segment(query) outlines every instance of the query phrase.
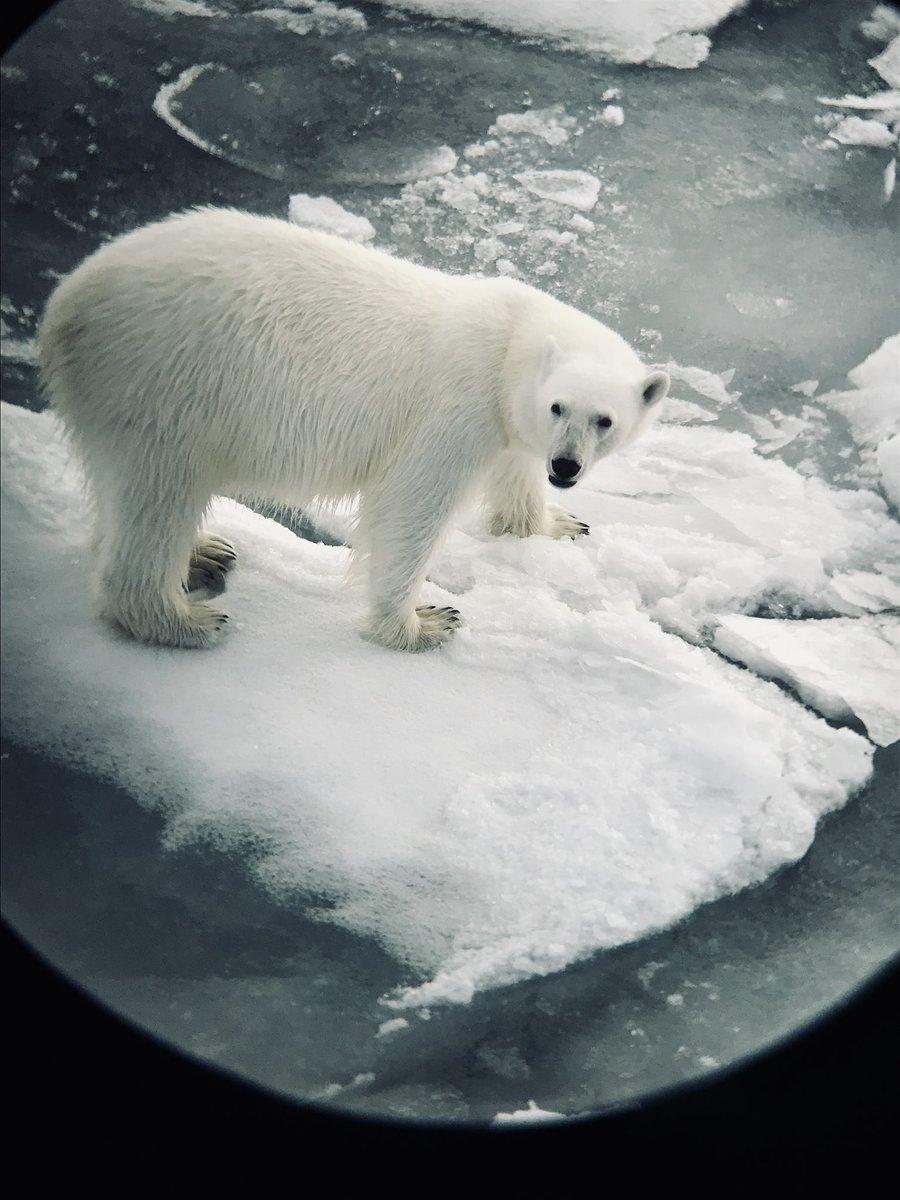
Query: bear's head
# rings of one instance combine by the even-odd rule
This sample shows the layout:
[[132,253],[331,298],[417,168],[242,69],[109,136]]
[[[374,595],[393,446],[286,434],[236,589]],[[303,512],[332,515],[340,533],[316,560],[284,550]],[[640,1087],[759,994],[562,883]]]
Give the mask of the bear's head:
[[579,481],[597,461],[632,441],[653,419],[669,387],[669,377],[664,371],[630,372],[621,366],[613,366],[590,354],[564,352],[551,334],[546,340],[533,392],[533,399],[522,436],[531,449],[545,457],[548,479],[557,488],[569,488]]

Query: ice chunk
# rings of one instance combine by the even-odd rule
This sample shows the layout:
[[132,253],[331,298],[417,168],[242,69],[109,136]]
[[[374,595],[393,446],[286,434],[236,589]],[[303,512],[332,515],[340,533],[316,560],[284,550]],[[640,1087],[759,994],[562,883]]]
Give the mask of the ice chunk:
[[409,1021],[405,1018],[399,1017],[385,1021],[379,1025],[376,1035],[377,1038],[384,1038],[401,1031],[409,1027]]
[[880,121],[851,116],[842,119],[837,126],[830,131],[829,136],[840,144],[886,147],[894,144],[896,137],[889,127]]
[[575,118],[567,115],[562,105],[557,105],[546,109],[504,114],[500,115],[487,131],[488,138],[501,138],[526,135],[538,138],[552,146],[558,146],[569,140],[570,134],[576,124]]
[[797,307],[795,302],[787,297],[776,296],[747,292],[734,293],[728,292],[725,297],[741,315],[757,319],[782,319],[793,314]]
[[673,381],[684,382],[697,393],[714,402],[717,406],[724,407],[734,403],[740,393],[731,393],[726,389],[734,376],[734,368],[719,374],[697,367],[686,367],[673,361],[665,363],[665,368]]
[[883,91],[868,96],[862,97],[854,95],[846,95],[841,98],[818,97],[818,102],[829,106],[863,110],[883,111],[896,109],[900,108],[900,91]]
[[600,115],[600,120],[602,124],[612,127],[621,126],[624,122],[624,111],[621,106],[609,104],[605,106]]
[[251,10],[247,15],[253,18],[265,19],[280,27],[300,36],[304,36],[312,32],[328,35],[346,32],[359,32],[367,30],[367,23],[362,13],[347,5],[337,5],[326,0],[293,0],[291,4],[285,3],[283,7],[264,8]]
[[896,177],[896,159],[892,157],[884,169],[882,190],[885,203],[889,202],[895,189]]
[[357,242],[366,242],[375,236],[375,228],[366,218],[355,215],[327,196],[313,197],[303,193],[298,193],[290,197],[288,214],[291,221],[300,226],[323,231]]
[[847,374],[856,390],[823,394],[819,399],[831,408],[843,414],[847,420],[854,438],[861,449],[863,460],[879,479],[885,492],[896,505],[900,491],[900,474],[897,470],[896,450],[890,444],[900,432],[900,334],[888,338],[862,363]]
[[[465,514],[434,563],[432,578],[468,578],[464,629],[441,653],[417,657],[389,653],[357,636],[361,597],[345,586],[346,549],[307,542],[230,500],[214,501],[209,526],[236,543],[241,558],[221,604],[232,616],[228,641],[208,654],[149,649],[113,636],[90,613],[86,519],[80,478],[53,416],[3,407],[3,721],[10,737],[112,779],[162,814],[168,846],[210,837],[285,901],[382,943],[420,983],[389,998],[393,1008],[468,1000],[475,991],[550,971],[678,920],[698,904],[762,878],[806,852],[820,814],[842,804],[869,776],[872,746],[851,730],[831,728],[773,685],[659,628],[642,609],[642,590],[677,597],[695,581],[697,561],[708,564],[708,602],[724,573],[739,597],[757,585],[758,543],[734,530],[752,500],[789,547],[827,537],[873,560],[878,511],[853,494],[844,528],[810,490],[802,519],[786,521],[774,463],[754,458],[748,439],[709,428],[660,430],[649,461],[662,501],[585,491],[581,501],[601,517],[600,536],[581,543],[490,537],[476,511]],[[749,464],[761,464],[730,508],[724,501]],[[434,582],[425,584],[424,602],[454,600]],[[695,500],[711,482],[719,488],[706,510]],[[802,507],[806,480],[791,499]]]
[[861,363],[848,372],[848,379],[859,389],[887,388],[900,389],[900,334],[888,338]]
[[699,66],[708,56],[711,46],[711,41],[706,35],[681,32],[671,35],[663,39],[655,45],[650,60],[652,64],[680,69],[690,69]]
[[528,1100],[526,1109],[516,1110],[509,1113],[498,1112],[492,1123],[496,1125],[515,1123],[532,1122],[542,1123],[563,1121],[567,1119],[565,1115],[555,1111],[542,1109],[532,1100]]
[[900,511],[900,435],[894,435],[880,442],[875,451],[875,462],[881,476],[881,483],[885,494],[897,510]]
[[856,614],[867,612],[880,612],[886,609],[900,609],[900,585],[886,575],[870,571],[849,571],[835,573],[830,580],[825,595],[839,608],[838,599],[845,605],[844,611]]
[[590,211],[596,204],[600,189],[600,180],[586,172],[578,170],[529,170],[515,175],[515,179],[519,182],[530,192],[542,198],[571,207],[583,212]]
[[891,88],[900,88],[900,36],[898,34],[881,54],[869,60],[870,65],[876,70]]
[[795,392],[808,398],[811,398],[817,390],[819,385],[819,380],[815,379],[810,379],[799,382],[791,387],[791,391]]
[[165,18],[174,18],[183,16],[200,17],[212,17],[229,15],[221,9],[202,2],[198,0],[130,0],[130,3],[136,7]]
[[884,747],[900,739],[900,618],[893,616],[869,616],[820,620],[787,621],[736,615],[723,617],[715,636],[715,645],[724,655],[742,662],[761,675],[786,682],[816,710],[839,721],[854,713],[865,725],[872,741]]
[[893,8],[886,4],[877,4],[868,19],[861,22],[860,29],[864,36],[872,40],[886,42],[900,33],[900,14]]

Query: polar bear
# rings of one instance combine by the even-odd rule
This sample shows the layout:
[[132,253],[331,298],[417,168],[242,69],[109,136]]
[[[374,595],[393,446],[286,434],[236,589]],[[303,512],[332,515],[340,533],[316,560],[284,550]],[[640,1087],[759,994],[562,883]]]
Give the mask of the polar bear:
[[284,220],[207,207],[181,213],[120,237],[100,248],[57,286],[38,333],[38,358],[45,387],[84,462],[94,513],[101,614],[141,642],[202,648],[216,642],[227,618],[196,595],[219,591],[236,555],[231,545],[199,528],[212,496],[225,492],[297,506],[319,498],[360,497],[353,558],[367,566],[371,601],[370,637],[388,647],[416,651],[443,643],[460,622],[457,609],[416,604],[428,563],[455,509],[480,489],[485,494],[493,533],[560,538],[586,534],[588,526],[546,499],[547,485],[569,490],[602,458],[633,440],[652,419],[670,383],[664,371],[648,371],[622,337],[595,320],[516,280],[451,276]]

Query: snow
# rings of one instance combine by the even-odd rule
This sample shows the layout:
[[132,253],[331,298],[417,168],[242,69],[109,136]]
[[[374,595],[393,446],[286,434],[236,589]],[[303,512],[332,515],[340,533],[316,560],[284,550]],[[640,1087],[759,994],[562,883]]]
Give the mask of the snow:
[[475,22],[526,37],[545,39],[571,49],[599,53],[622,63],[650,63],[678,68],[694,68],[708,56],[711,41],[703,34],[745,6],[745,0],[680,0],[676,3],[662,3],[658,0],[555,0],[551,5],[542,0],[383,0],[385,6],[445,19]]
[[[231,616],[229,638],[216,651],[191,653],[141,647],[114,636],[90,615],[85,520],[79,479],[52,416],[3,407],[4,714],[9,735],[116,782],[163,815],[170,847],[203,838],[238,855],[257,879],[287,903],[302,903],[313,916],[375,938],[406,966],[386,1004],[395,1009],[468,1001],[476,991],[551,971],[674,922],[699,904],[757,881],[807,851],[820,815],[844,803],[869,777],[872,746],[850,729],[834,729],[772,684],[661,628],[664,620],[696,631],[743,606],[762,587],[819,602],[829,583],[891,558],[890,521],[878,496],[840,493],[755,454],[750,437],[705,426],[661,425],[643,455],[599,471],[572,506],[594,523],[595,534],[579,543],[489,537],[480,511],[464,512],[434,564],[423,599],[461,607],[466,623],[452,644],[431,655],[404,657],[361,639],[362,597],[345,583],[346,549],[308,542],[228,499],[216,500],[207,524],[237,544],[241,558],[222,605]],[[881,603],[863,579],[854,594]]]
[[[900,617],[889,616],[797,621],[773,620],[735,615],[723,617],[715,638],[716,648],[762,675],[785,682],[818,711],[840,720],[854,713],[863,722],[872,741],[884,747],[900,739]],[[895,600],[900,608],[900,588]]]
[[290,196],[288,215],[290,220],[297,225],[327,232],[358,242],[365,242],[375,237],[375,228],[366,218],[357,216],[327,196],[314,197],[300,193]]

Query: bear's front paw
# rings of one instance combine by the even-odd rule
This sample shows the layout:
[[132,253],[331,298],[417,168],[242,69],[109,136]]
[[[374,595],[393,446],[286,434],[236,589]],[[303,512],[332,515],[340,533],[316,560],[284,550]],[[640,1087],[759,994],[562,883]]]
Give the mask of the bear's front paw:
[[[421,635],[442,640],[453,634],[461,621],[460,612],[454,608],[447,606],[437,607],[433,605],[417,607],[416,612],[419,619]],[[427,644],[438,644],[438,641],[432,641]]]
[[415,652],[435,648],[450,638],[461,622],[460,612],[452,607],[418,606],[412,616],[402,621],[392,617],[384,618],[374,623],[370,635],[372,639],[389,648]]
[[556,505],[548,505],[546,514],[547,520],[547,533],[549,537],[558,538],[568,537],[573,538],[589,534],[591,528],[574,515]]

